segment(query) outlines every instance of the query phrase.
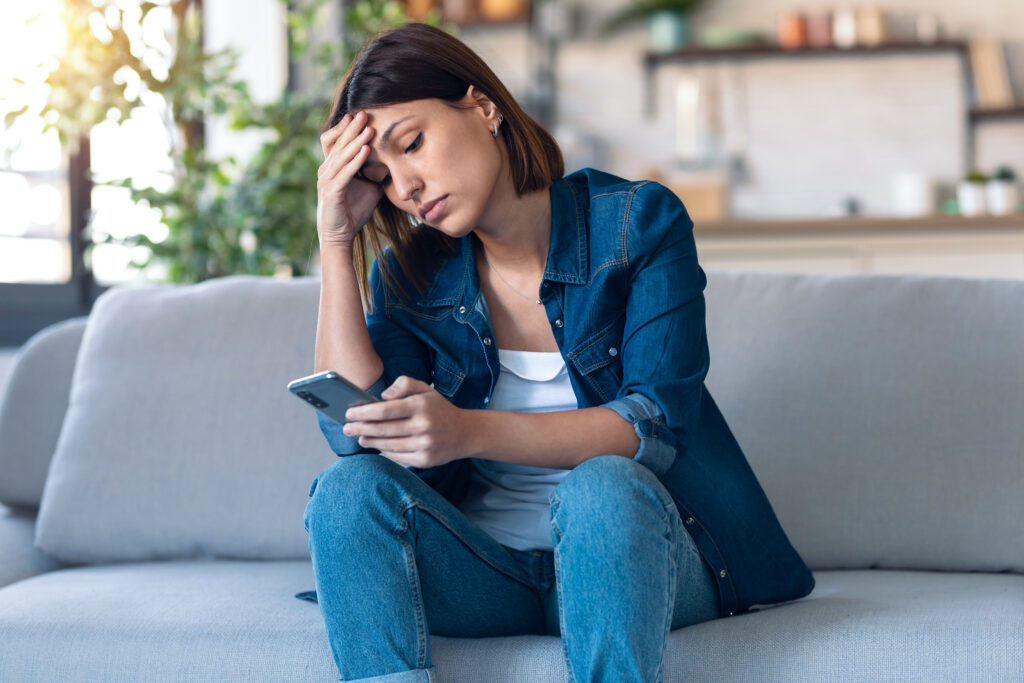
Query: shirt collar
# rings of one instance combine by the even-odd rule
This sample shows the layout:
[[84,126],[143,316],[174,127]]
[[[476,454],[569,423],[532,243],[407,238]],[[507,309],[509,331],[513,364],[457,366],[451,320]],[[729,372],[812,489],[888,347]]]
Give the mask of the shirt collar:
[[[554,181],[549,188],[551,203],[551,231],[544,279],[573,284],[586,284],[588,274],[588,260],[585,193],[566,177]],[[472,238],[468,235],[460,239],[460,254],[445,259],[439,266],[430,286],[419,299],[419,305],[430,307],[459,305],[462,319],[471,311],[480,286]]]

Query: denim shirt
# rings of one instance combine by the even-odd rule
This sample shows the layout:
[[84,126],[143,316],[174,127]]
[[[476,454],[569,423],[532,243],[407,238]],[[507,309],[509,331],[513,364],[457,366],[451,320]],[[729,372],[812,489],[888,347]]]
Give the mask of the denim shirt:
[[[704,382],[709,366],[704,294],[706,275],[698,263],[692,223],[679,197],[662,185],[650,180],[630,181],[587,167],[559,179],[550,185],[551,225],[548,256],[540,294],[555,339],[566,364],[580,408],[605,406],[632,424],[641,444],[632,458],[655,473],[671,495],[687,530],[716,577],[721,617],[808,595],[814,587],[814,577],[786,536],[766,496]],[[368,330],[385,372],[368,391],[376,397],[402,374],[425,382],[462,409],[486,409],[500,373],[494,329],[480,286],[471,234],[461,239],[461,253],[443,259],[425,293],[407,300],[387,288],[375,261],[369,276],[375,312],[367,315]],[[456,506],[463,500],[471,480],[472,460],[464,458],[431,468],[407,467]],[[318,413],[319,425],[333,451],[339,455],[380,451],[360,446],[356,438],[346,436],[338,424]],[[382,254],[398,278],[402,275],[388,247]]]

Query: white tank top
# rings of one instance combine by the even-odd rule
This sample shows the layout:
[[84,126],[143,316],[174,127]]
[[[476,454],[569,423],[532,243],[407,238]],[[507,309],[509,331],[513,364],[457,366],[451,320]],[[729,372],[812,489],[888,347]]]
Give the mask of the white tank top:
[[[501,544],[521,550],[543,549],[553,550],[551,535],[549,493],[571,470],[525,466],[474,458],[472,482],[466,497],[458,508]],[[499,349],[500,374],[487,409],[526,412],[541,412],[576,409],[578,405],[563,358],[559,352],[536,352]]]

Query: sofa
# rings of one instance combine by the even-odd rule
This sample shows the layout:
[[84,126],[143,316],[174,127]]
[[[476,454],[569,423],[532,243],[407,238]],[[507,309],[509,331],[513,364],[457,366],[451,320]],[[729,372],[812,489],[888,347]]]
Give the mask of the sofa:
[[[278,279],[239,275],[188,285],[120,285],[102,293],[88,317],[69,319],[41,331],[20,347],[0,394],[0,673],[1,681],[338,681],[319,606],[304,597],[315,585],[302,518],[313,478],[336,460],[318,428],[315,411],[285,391],[288,380],[311,373],[320,281],[316,278]],[[707,382],[790,538],[815,575],[816,587],[808,597],[672,631],[667,639],[665,681],[1023,681],[1024,667],[1024,282],[920,276],[712,271],[705,291],[711,363]],[[481,683],[563,681],[567,678],[560,638],[544,634],[464,640],[433,635],[430,652],[440,681]]]

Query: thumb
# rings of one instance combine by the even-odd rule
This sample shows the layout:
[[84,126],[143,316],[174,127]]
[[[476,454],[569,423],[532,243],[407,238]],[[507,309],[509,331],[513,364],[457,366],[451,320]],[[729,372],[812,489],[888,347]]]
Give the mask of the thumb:
[[389,387],[382,392],[382,398],[389,399],[399,398],[418,393],[420,393],[430,387],[423,382],[407,376],[403,375],[397,378]]

